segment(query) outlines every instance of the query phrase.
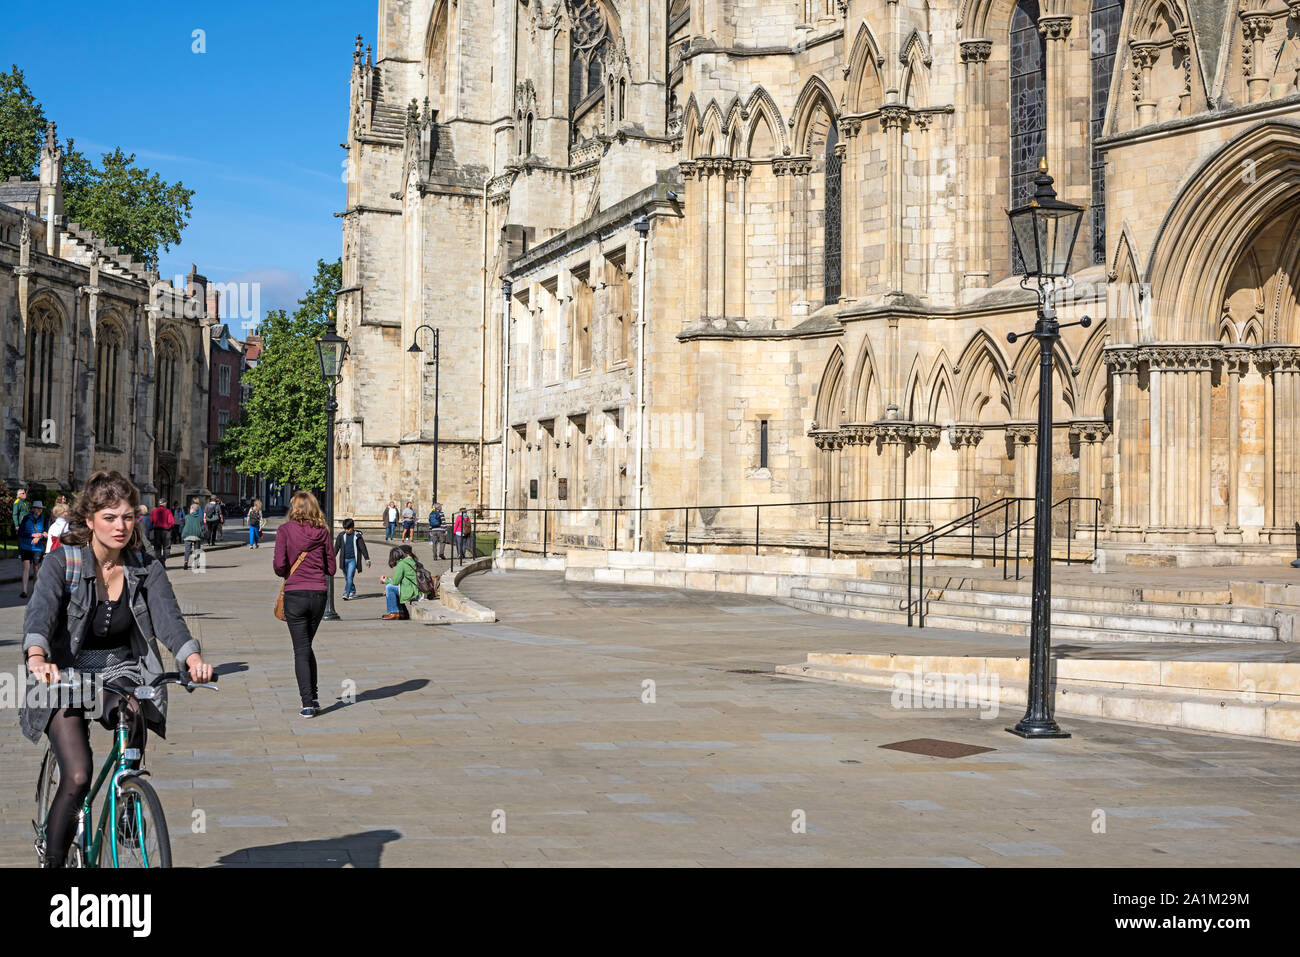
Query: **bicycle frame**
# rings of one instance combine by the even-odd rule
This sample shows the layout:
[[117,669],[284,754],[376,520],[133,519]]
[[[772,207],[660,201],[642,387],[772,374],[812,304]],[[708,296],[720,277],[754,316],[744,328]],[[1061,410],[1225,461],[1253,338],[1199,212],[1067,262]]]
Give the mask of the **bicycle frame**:
[[[128,747],[130,730],[125,707],[119,707],[118,719],[114,734],[113,746],[78,813],[77,827],[73,843],[81,848],[85,868],[97,868],[105,849],[102,845],[106,822],[117,820],[119,784],[123,777],[143,773],[131,766],[133,762],[140,759],[140,753],[130,757]],[[92,836],[87,835],[86,826],[93,817],[93,804],[107,781],[109,785],[107,797]],[[107,849],[113,868],[119,865],[115,828],[108,829],[114,836]],[[135,808],[137,833],[144,833],[139,804]],[[142,842],[140,850],[146,867],[149,867],[148,852]],[[122,704],[126,704],[127,696],[122,694]],[[42,823],[43,828],[48,826],[48,820]]]

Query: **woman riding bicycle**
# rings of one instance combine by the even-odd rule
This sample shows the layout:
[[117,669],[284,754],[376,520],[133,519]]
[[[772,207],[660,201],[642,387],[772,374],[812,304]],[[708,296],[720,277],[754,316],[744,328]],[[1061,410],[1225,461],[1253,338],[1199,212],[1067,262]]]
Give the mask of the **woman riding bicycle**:
[[[140,491],[117,471],[94,473],[68,515],[69,525],[58,548],[43,563],[24,617],[24,654],[28,670],[36,681],[58,682],[63,669],[96,676],[96,682],[132,689],[166,672],[153,638],[159,638],[196,683],[210,681],[213,669],[203,661],[198,642],[189,633],[162,563],[144,551],[136,516]],[[59,782],[50,810],[46,841],[46,866],[61,867],[74,837],[78,811],[90,788],[92,767],[87,706],[73,707],[42,706],[39,690],[29,690],[19,716],[22,732],[35,743],[46,733],[58,764]],[[157,698],[131,706],[132,739],[129,747],[144,749],[145,725],[165,737],[166,691],[160,687]],[[101,691],[100,724],[114,728],[121,697]]]

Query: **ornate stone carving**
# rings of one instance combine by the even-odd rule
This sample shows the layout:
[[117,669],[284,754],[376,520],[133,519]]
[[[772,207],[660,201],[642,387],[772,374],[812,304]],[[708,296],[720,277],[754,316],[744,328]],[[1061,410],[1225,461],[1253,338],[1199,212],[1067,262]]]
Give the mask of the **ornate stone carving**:
[[1072,26],[1072,17],[1044,17],[1039,20],[1038,25],[1040,34],[1048,40],[1063,40],[1069,37]]
[[986,62],[990,59],[992,44],[990,40],[978,39],[960,41],[960,58],[963,63],[981,63]]
[[790,157],[773,159],[773,171],[775,176],[788,175],[800,175],[805,176],[810,174],[812,169],[812,161],[810,157]]
[[880,108],[880,116],[883,129],[887,131],[893,129],[905,129],[911,117],[909,108],[902,104],[888,104]]
[[951,442],[954,448],[969,447],[974,447],[982,441],[984,434],[984,428],[969,426],[954,426],[950,431]]
[[1015,445],[1023,447],[1036,443],[1038,430],[1037,425],[1015,424],[1008,424],[1005,430],[1007,438]]
[[1069,427],[1069,435],[1084,443],[1094,443],[1103,441],[1112,434],[1110,424],[1102,420],[1094,421],[1080,421],[1072,422]]

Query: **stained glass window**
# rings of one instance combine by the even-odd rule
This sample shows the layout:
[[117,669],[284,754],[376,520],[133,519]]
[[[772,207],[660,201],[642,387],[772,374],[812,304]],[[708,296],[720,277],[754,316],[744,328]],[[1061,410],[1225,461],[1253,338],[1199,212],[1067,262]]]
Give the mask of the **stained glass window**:
[[[1038,29],[1039,8],[1037,0],[1020,0],[1013,14],[1009,31],[1010,49],[1010,209],[1022,205],[1033,198],[1035,172],[1046,148],[1045,69],[1045,41]],[[1012,270],[1016,273],[1023,272],[1023,266],[1012,242]]]
[[836,151],[838,143],[837,127],[832,123],[826,136],[825,173],[825,196],[824,269],[825,303],[829,305],[838,302],[841,292],[841,184],[842,162]]
[[[1110,84],[1114,65],[1123,13],[1123,0],[1093,0],[1090,27],[1091,55],[1091,112],[1090,119],[1091,141],[1095,144],[1097,139],[1102,136]],[[1105,212],[1105,155],[1094,145],[1092,149],[1091,172],[1092,264],[1104,264],[1106,259]]]

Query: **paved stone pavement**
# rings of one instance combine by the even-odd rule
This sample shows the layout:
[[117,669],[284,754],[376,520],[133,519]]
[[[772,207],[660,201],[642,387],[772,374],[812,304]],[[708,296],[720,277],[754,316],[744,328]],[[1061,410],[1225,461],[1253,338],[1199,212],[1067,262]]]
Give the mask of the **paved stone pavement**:
[[[324,625],[318,639],[323,715],[300,720],[287,632],[270,614],[276,589],[269,549],[215,554],[204,574],[172,573],[210,660],[221,665],[221,693],[174,694],[169,740],[151,740],[148,761],[171,823],[176,863],[189,866],[562,865],[1284,865],[1300,856],[1300,747],[1067,718],[1072,740],[1025,742],[1003,731],[1019,714],[984,720],[977,711],[896,710],[888,693],[765,675],[813,650],[854,650],[868,643],[870,625],[809,615],[759,598],[572,583],[548,573],[484,574],[465,581],[466,592],[501,615],[497,624],[441,626],[379,622],[378,566],[359,580],[363,600],[339,605],[344,622]],[[20,737],[13,712],[0,728],[0,866],[30,866],[31,793],[41,750]],[[17,665],[22,612],[14,585],[0,587],[0,657]],[[921,736],[997,749],[971,758],[948,759],[879,748]],[[356,703],[335,701],[355,681]],[[92,738],[102,751],[108,736],[96,727]]]

